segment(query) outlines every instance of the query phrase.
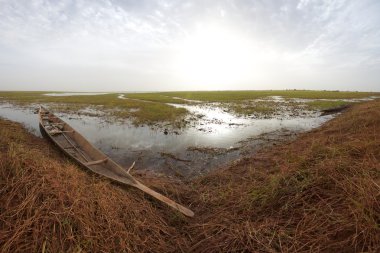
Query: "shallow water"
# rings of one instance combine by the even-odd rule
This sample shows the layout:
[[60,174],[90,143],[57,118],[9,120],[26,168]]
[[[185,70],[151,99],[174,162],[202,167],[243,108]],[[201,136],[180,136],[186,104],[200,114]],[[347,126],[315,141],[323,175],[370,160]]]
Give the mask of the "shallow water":
[[[320,117],[318,113],[308,114],[303,117],[293,117],[285,116],[280,118],[258,119],[238,117],[212,105],[175,105],[189,110],[197,119],[186,128],[178,131],[158,129],[147,126],[136,127],[128,120],[121,122],[109,122],[100,116],[86,116],[75,114],[55,113],[83,135],[98,148],[122,165],[127,167],[135,160],[137,169],[146,169],[167,174],[181,175],[185,177],[198,175],[225,164],[255,150],[260,147],[288,137],[293,133],[306,131],[319,126],[333,117],[331,116]],[[38,126],[38,115],[34,114],[35,108],[22,108],[5,103],[0,105],[0,116],[15,121],[22,123],[35,134],[41,136]],[[87,107],[84,112],[92,109]]]
[[36,108],[18,108],[12,105],[13,104],[4,103],[0,105],[0,117],[11,120],[13,121],[22,123],[28,130],[39,137],[42,137],[38,127],[39,126],[39,122],[38,117],[34,112]]

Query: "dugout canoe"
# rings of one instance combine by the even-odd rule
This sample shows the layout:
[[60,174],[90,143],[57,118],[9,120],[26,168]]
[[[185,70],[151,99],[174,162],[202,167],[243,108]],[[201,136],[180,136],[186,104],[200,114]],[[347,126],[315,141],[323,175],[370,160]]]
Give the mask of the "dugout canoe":
[[191,217],[195,214],[189,209],[181,205],[146,186],[134,178],[129,172],[129,171],[119,165],[95,147],[78,132],[75,130],[68,124],[48,110],[41,106],[39,110],[39,123],[42,134],[52,141],[61,150],[80,165],[85,168],[95,173],[103,176],[117,182],[137,188],[149,195],[166,204],[179,211],[185,215]]

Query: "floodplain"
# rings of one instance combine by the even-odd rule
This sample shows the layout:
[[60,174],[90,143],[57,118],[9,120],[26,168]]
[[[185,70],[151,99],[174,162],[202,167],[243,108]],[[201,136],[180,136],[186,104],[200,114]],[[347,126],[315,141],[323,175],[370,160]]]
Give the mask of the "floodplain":
[[[35,131],[27,123],[21,124],[0,118],[0,200],[2,204],[0,215],[0,246],[3,252],[99,252],[103,251],[148,252],[230,252],[378,252],[380,248],[379,228],[378,224],[380,211],[379,192],[380,179],[379,164],[380,103],[378,99],[353,105],[321,126],[276,144],[264,147],[209,173],[187,180],[181,180],[177,177],[135,169],[131,171],[134,176],[149,186],[192,209],[195,213],[194,218],[188,218],[157,202],[149,200],[144,194],[129,187],[121,187],[104,178],[85,171],[54,149],[47,140],[37,137]],[[28,114],[7,102],[2,104],[1,116],[5,117],[4,108],[13,113],[13,121],[22,121],[26,115],[31,121],[38,117],[32,111]],[[194,146],[194,151],[215,154],[224,151]],[[267,143],[274,134],[268,133],[266,138],[254,137]],[[169,159],[178,159],[170,154],[164,154]],[[184,158],[178,162],[187,162]]]
[[333,118],[335,114],[325,113],[324,111],[333,108],[343,109],[352,104],[374,99],[380,95],[377,93],[361,92],[315,91],[288,90],[284,91],[221,91],[138,93],[81,93],[59,92],[0,92],[0,116],[23,124],[35,134],[39,135],[37,116],[33,114],[40,104],[47,107],[75,128],[100,150],[125,167],[136,161],[136,170],[146,170],[186,179],[204,174],[242,158],[264,147],[276,145],[294,138],[300,133],[308,131],[319,126]]

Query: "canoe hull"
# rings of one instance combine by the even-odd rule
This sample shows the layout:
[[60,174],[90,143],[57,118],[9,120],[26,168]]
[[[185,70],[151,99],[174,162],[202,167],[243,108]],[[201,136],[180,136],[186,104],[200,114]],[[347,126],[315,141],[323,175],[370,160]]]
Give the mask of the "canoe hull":
[[194,216],[194,213],[189,209],[153,190],[138,181],[126,170],[88,142],[81,134],[76,131],[68,124],[43,107],[40,107],[39,116],[39,127],[43,136],[47,138],[67,156],[84,168],[88,170],[117,182],[131,186],[139,189],[186,215],[190,217]]

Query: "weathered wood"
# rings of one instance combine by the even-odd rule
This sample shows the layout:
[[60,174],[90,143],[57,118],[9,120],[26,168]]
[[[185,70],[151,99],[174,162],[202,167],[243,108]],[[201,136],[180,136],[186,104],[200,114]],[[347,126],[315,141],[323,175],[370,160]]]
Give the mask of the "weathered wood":
[[87,166],[95,165],[103,163],[107,161],[109,159],[107,158],[104,159],[95,161],[91,161],[86,163],[83,163]]
[[73,133],[75,132],[71,130],[67,131],[55,130],[51,130],[53,131],[49,131],[49,133],[55,135],[55,134],[68,133]]
[[135,165],[135,160],[132,165],[131,165],[127,171],[129,174],[130,172],[134,167]]
[[[47,137],[57,145],[62,151],[84,167],[98,174],[106,177],[112,180],[137,188],[164,203],[179,211],[185,215],[191,217],[195,214],[189,209],[181,205],[146,186],[137,180],[129,173],[135,163],[133,163],[131,167],[127,171],[87,141],[84,137],[65,122],[47,111],[44,107],[40,107],[39,113],[40,121],[40,128],[43,133],[46,133]],[[54,122],[46,121],[44,119],[48,113],[50,119],[54,116]],[[53,130],[61,134],[56,134],[50,133],[48,129]],[[57,124],[63,125],[62,129],[58,129]]]
[[89,161],[87,157],[85,155],[80,149],[81,148],[76,147],[76,145],[72,143],[68,137],[63,133],[62,132],[62,136],[64,136],[64,137],[71,146],[72,144],[72,146],[85,160],[87,162]]

